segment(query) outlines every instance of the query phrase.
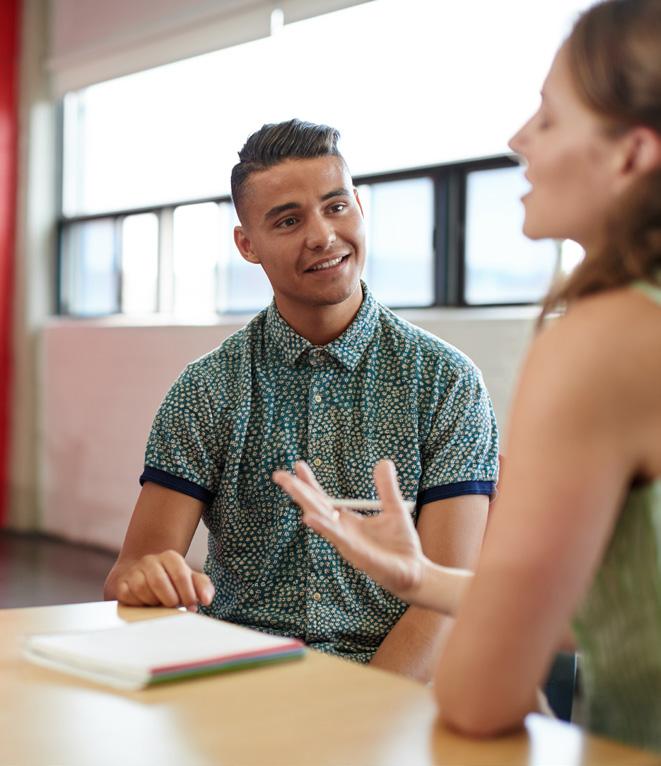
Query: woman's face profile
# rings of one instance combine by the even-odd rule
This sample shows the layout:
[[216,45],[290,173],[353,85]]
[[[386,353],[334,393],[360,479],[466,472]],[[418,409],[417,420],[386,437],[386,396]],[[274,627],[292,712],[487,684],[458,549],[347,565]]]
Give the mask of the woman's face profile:
[[543,87],[541,103],[538,110],[510,141],[510,147],[523,158],[526,168],[526,178],[532,187],[522,198],[525,209],[524,234],[533,239],[550,238],[575,240],[586,248],[597,239],[617,192],[614,161],[618,139],[608,135],[604,121],[584,104],[577,93],[569,68],[567,51],[564,45],[557,53]]

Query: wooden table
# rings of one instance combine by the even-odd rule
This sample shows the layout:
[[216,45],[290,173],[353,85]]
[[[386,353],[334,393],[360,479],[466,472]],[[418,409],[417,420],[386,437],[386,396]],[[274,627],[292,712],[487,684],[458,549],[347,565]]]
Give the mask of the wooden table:
[[134,693],[122,693],[30,664],[19,656],[22,638],[26,633],[111,627],[127,621],[165,615],[172,610],[118,608],[116,602],[98,603],[0,611],[0,766],[412,766],[437,764],[451,766],[546,765],[645,766],[661,762],[657,756],[586,735],[579,728],[534,715],[528,716],[524,733],[482,742],[457,737],[437,723],[435,703],[428,688],[395,675],[309,651],[302,661],[185,681]]

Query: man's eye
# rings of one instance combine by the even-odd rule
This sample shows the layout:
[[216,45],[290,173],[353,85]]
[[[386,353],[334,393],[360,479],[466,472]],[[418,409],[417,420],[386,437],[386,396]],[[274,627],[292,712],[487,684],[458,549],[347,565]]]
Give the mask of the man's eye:
[[340,203],[336,203],[329,208],[330,212],[334,213],[343,211],[347,206],[347,203],[343,202],[338,202]]
[[282,228],[284,229],[289,228],[294,225],[298,221],[294,217],[290,216],[278,222],[276,225],[278,228]]

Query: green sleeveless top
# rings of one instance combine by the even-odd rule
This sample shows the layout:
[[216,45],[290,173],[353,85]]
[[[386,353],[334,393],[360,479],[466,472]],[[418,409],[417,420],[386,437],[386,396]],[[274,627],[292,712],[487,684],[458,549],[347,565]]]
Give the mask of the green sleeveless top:
[[[582,681],[586,700],[587,725],[593,732],[641,747],[661,751],[661,477],[651,482],[632,488],[619,515],[607,550],[586,598],[574,620],[574,629],[581,658]],[[633,285],[661,305],[661,288],[647,283]]]

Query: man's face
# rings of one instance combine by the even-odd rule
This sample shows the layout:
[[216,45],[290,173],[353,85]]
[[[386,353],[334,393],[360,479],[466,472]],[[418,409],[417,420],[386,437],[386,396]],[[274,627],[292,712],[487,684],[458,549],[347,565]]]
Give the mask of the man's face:
[[362,209],[346,165],[341,158],[332,155],[311,159],[292,159],[251,175],[247,180],[241,204],[242,225],[235,229],[235,241],[242,256],[248,261],[261,264],[271,283],[279,309],[286,304],[288,308],[336,305],[349,299],[357,291],[365,257],[365,236]]

